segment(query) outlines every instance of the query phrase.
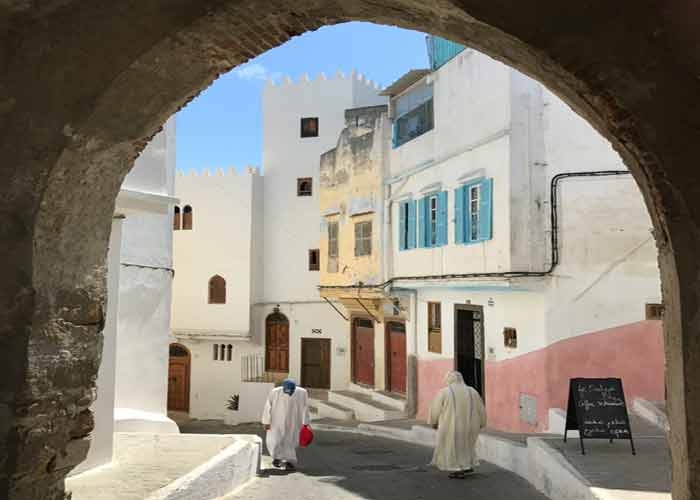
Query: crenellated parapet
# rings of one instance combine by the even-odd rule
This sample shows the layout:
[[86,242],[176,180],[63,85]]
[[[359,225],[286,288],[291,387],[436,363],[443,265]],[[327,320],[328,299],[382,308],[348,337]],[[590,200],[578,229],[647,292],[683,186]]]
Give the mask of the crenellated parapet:
[[290,76],[285,75],[278,79],[268,79],[266,83],[266,91],[273,89],[298,89],[303,86],[325,82],[333,83],[354,81],[363,84],[369,88],[379,91],[380,87],[378,83],[366,78],[362,73],[357,72],[354,68],[348,75],[339,70],[331,77],[327,77],[325,73],[321,72],[314,78],[309,77],[307,73],[302,74],[295,82]]

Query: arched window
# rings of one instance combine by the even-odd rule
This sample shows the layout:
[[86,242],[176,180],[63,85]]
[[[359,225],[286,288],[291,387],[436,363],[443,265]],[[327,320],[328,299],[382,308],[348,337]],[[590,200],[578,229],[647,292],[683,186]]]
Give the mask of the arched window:
[[224,278],[218,275],[214,275],[209,281],[209,291],[208,300],[209,304],[226,304],[226,282]]
[[181,228],[181,211],[179,206],[175,206],[174,209],[173,229],[176,230],[180,230]]
[[288,373],[289,369],[289,322],[285,315],[275,308],[274,312],[266,318],[266,346],[265,367],[266,371]]
[[193,211],[191,205],[186,205],[183,210],[182,227],[183,230],[192,230],[193,226]]
[[232,345],[230,344],[228,345],[227,346],[227,361],[231,361],[232,359]]

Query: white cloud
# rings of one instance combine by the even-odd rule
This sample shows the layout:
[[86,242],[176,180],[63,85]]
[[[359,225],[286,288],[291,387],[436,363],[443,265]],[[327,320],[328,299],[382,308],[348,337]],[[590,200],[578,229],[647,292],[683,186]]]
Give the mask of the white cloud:
[[264,65],[257,63],[250,63],[234,70],[234,74],[239,78],[243,80],[266,80],[272,78],[279,78],[282,74],[275,72],[270,72]]

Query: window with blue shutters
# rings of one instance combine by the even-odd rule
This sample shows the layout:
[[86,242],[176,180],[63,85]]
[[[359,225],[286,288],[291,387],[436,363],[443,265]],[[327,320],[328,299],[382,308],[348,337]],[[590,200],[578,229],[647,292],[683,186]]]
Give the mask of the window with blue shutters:
[[455,242],[460,243],[473,243],[492,239],[492,179],[478,179],[462,186],[455,190]]
[[438,192],[427,196],[421,199],[419,203],[419,245],[422,247],[437,247],[447,244],[447,192]]
[[403,202],[399,205],[399,250],[406,250],[416,248],[416,202],[412,200]]

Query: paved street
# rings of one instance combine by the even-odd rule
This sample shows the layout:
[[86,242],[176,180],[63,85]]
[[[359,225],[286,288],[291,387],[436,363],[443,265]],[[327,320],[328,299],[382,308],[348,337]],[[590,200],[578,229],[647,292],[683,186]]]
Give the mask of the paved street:
[[[403,442],[342,433],[320,432],[316,431],[314,443],[308,449],[300,450],[300,463],[298,472],[290,473],[272,468],[269,456],[263,456],[263,474],[237,494],[227,496],[224,500],[403,500],[472,499],[499,500],[503,499],[538,500],[546,498],[531,487],[527,482],[508,472],[489,464],[482,464],[477,473],[464,480],[449,480],[444,473],[440,473],[427,465],[431,456],[431,450]],[[259,427],[237,428],[202,423],[183,426],[183,432],[244,432],[259,431]]]

